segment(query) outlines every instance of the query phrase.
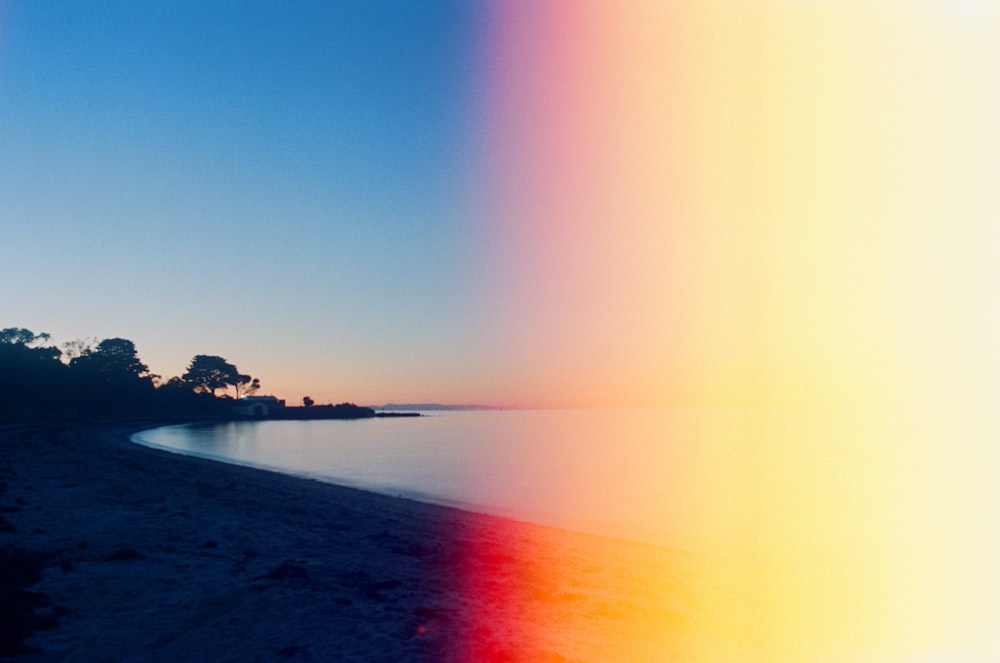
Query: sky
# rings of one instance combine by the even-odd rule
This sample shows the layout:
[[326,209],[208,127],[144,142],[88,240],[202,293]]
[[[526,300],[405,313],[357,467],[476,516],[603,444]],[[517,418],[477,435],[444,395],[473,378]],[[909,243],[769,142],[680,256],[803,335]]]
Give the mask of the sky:
[[474,293],[475,264],[468,259],[471,180],[468,167],[475,99],[477,12],[460,2],[406,7],[397,3],[300,3],[290,8],[274,3],[13,3],[0,9],[0,133],[4,229],[3,274],[5,323],[51,333],[56,340],[119,336],[132,339],[153,373],[180,375],[194,354],[219,354],[261,379],[266,391],[293,398],[358,400],[463,398],[471,386],[455,358],[479,351],[468,313]]
[[997,367],[995,339],[998,94],[992,80],[998,13],[986,1],[842,2],[779,0],[752,2],[337,2],[77,3],[9,0],[0,5],[0,269],[3,324],[52,334],[53,340],[131,338],[153,373],[181,375],[194,354],[220,354],[289,402],[441,402],[554,407],[882,402],[937,383],[919,377],[936,372],[963,391]]

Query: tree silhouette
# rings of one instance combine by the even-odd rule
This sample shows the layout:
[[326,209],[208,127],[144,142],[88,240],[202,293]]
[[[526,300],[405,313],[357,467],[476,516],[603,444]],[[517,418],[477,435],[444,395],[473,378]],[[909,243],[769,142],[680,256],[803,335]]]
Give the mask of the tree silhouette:
[[196,355],[192,360],[186,372],[182,377],[184,381],[193,387],[196,392],[212,393],[213,397],[218,389],[223,389],[238,379],[239,373],[234,366],[221,357],[210,355]]
[[238,375],[236,382],[231,384],[235,387],[237,400],[242,396],[248,396],[252,395],[258,391],[260,387],[260,380],[249,375]]
[[150,373],[147,365],[139,360],[134,342],[121,338],[103,339],[94,349],[88,349],[69,363],[73,392],[73,400],[77,407],[94,416],[113,416],[121,414],[138,414],[148,411],[155,406],[156,397],[154,383],[155,376]]
[[147,380],[152,384],[152,377],[147,366],[139,360],[134,343],[130,340],[119,338],[101,340],[95,349],[86,349],[70,363],[70,366],[98,374],[109,380],[131,379]]
[[48,333],[40,333],[36,334],[25,328],[11,327],[0,330],[0,344],[6,344],[22,346],[29,346],[36,342],[49,340],[50,336]]
[[48,340],[49,334],[36,334],[27,329],[11,327],[0,330],[0,419],[58,418],[65,400],[68,368],[59,360],[61,353],[57,348],[44,346],[40,347],[30,347],[36,343]]
[[248,395],[257,391],[260,386],[259,380],[249,375],[241,374],[235,365],[231,364],[222,357],[209,355],[196,355],[192,360],[187,371],[181,378],[197,392],[202,393],[211,393],[214,397],[217,390],[233,386],[238,399],[241,395]]
[[96,338],[86,338],[82,339],[76,339],[62,344],[62,350],[63,360],[69,362],[77,358],[95,350],[97,342]]
[[233,386],[237,396],[253,394],[261,387],[259,379],[239,372],[236,367],[219,356],[196,355],[183,377],[162,381],[139,359],[134,342],[121,338],[76,340],[63,345],[64,351],[50,344],[50,335],[18,327],[0,328],[0,422],[63,421],[156,415],[181,417],[226,416],[230,414],[230,398],[215,398],[217,390]]

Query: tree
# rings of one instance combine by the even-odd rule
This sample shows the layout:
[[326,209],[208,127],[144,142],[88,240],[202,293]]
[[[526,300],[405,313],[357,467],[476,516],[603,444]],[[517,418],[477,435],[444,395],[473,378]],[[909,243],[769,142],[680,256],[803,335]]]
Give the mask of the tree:
[[237,397],[254,393],[260,388],[259,380],[251,376],[239,373],[238,368],[221,357],[208,355],[196,355],[192,360],[187,371],[182,377],[185,382],[193,387],[196,392],[205,393],[211,393],[214,397],[217,390],[233,386]]
[[86,338],[82,339],[76,339],[62,344],[62,348],[63,358],[67,363],[71,362],[78,357],[82,356],[95,350],[97,342],[96,338]]
[[186,390],[187,386],[182,378],[174,376],[158,387],[161,390],[182,391]]
[[147,366],[139,360],[134,343],[130,340],[119,338],[104,339],[93,349],[84,349],[80,355],[72,360],[70,365],[79,369],[84,369],[101,375],[108,379],[136,379],[152,381],[152,377]]
[[154,384],[155,376],[150,373],[148,366],[139,359],[134,342],[121,338],[104,339],[93,348],[85,348],[80,355],[68,362],[72,389],[72,401],[77,410],[90,416],[103,417],[140,414],[148,412],[155,406],[156,396]]
[[47,333],[40,333],[36,334],[25,328],[11,327],[9,328],[0,329],[0,343],[25,346],[29,346],[35,342],[44,341],[48,341],[51,336]]
[[249,375],[239,375],[235,383],[231,383],[235,387],[237,399],[243,396],[249,396],[254,394],[260,389],[260,380]]
[[314,404],[314,400],[309,396],[304,396],[303,399],[303,403],[304,407],[312,407]]
[[218,389],[223,389],[238,379],[239,373],[234,366],[221,357],[209,355],[196,355],[192,360],[187,371],[182,377],[184,381],[193,387],[196,392],[215,394]]
[[37,343],[47,341],[50,335],[44,333],[36,334],[28,329],[12,327],[0,330],[0,420],[59,418],[64,414],[66,397],[70,392],[67,381],[67,368],[59,359],[61,353],[58,348],[49,346],[31,347]]
[[0,329],[0,349],[8,356],[18,356],[29,357],[33,360],[40,361],[56,360],[62,355],[58,348],[47,346],[31,348],[34,343],[48,341],[51,336],[47,333],[36,333],[24,328],[11,327]]
[[172,377],[156,387],[156,396],[159,406],[167,411],[189,413],[209,413],[216,404],[215,400],[208,392],[196,393],[192,386],[179,377]]

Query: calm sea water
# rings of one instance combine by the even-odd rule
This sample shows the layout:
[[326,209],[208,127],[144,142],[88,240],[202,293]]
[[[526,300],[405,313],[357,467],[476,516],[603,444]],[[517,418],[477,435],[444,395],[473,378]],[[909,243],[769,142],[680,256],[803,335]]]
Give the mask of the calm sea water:
[[192,455],[258,467],[543,524],[664,545],[689,545],[699,526],[698,496],[703,493],[704,468],[710,461],[711,438],[725,439],[726,431],[705,429],[724,425],[733,418],[700,410],[654,409],[615,410],[533,410],[434,412],[420,418],[376,419],[352,421],[270,421],[174,426],[142,432],[133,437],[137,443]]

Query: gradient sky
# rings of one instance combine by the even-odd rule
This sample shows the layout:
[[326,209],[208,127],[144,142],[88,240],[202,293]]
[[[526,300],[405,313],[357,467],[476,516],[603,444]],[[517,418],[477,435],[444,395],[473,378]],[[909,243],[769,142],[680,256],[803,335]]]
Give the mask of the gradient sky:
[[407,3],[251,3],[7,2],[0,9],[0,190],[5,241],[0,249],[5,323],[49,332],[60,342],[78,337],[124,336],[133,340],[154,373],[179,375],[195,353],[221,354],[283,396],[357,400],[486,398],[463,368],[468,355],[482,351],[469,318],[476,264],[469,260],[470,136],[475,115],[477,11],[465,2]]
[[164,3],[7,1],[0,6],[0,270],[3,323],[51,333],[58,343],[80,337],[129,337],[155,373],[178,376],[194,354],[220,354],[289,401],[438,401],[553,406],[865,402],[887,398],[927,368],[949,370],[956,385],[968,376],[954,362],[996,366],[993,336],[998,98],[992,79],[998,16],[989,2],[962,2],[523,2]]

